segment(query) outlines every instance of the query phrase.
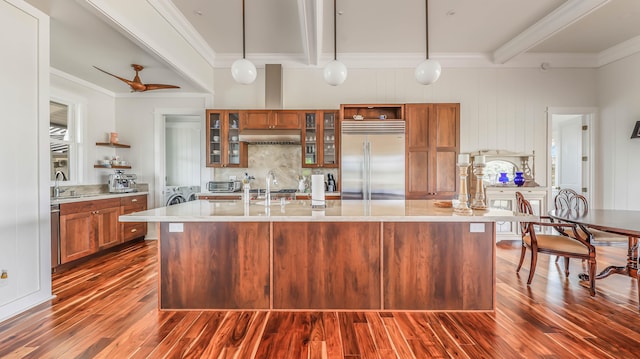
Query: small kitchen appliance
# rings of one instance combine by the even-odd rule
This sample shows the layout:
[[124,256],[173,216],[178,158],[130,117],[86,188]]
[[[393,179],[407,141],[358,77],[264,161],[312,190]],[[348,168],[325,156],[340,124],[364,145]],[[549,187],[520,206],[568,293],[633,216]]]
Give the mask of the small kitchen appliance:
[[211,181],[207,183],[207,188],[209,192],[227,193],[236,192],[240,191],[242,186],[242,182],[238,180],[232,181]]
[[134,174],[125,174],[123,170],[115,170],[115,174],[110,174],[108,180],[108,188],[110,193],[118,193],[137,192],[136,184],[137,176]]

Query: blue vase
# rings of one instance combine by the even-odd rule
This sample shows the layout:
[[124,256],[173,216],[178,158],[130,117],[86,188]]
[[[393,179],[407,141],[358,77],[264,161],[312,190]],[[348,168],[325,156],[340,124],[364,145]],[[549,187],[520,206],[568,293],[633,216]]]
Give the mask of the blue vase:
[[514,183],[519,187],[523,186],[525,182],[525,178],[523,176],[523,172],[516,172],[516,176],[514,178]]
[[506,173],[502,172],[504,173],[500,173],[500,175],[498,179],[498,183],[499,182],[504,185],[505,185],[510,181]]

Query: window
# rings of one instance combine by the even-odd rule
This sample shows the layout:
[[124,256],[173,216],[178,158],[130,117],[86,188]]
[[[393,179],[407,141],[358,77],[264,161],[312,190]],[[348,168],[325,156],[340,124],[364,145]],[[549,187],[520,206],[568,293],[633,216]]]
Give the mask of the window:
[[60,181],[77,182],[77,175],[78,171],[76,158],[77,156],[77,136],[75,132],[75,117],[72,105],[61,103],[63,102],[50,101],[50,125],[49,129],[50,141],[50,163],[51,181]]

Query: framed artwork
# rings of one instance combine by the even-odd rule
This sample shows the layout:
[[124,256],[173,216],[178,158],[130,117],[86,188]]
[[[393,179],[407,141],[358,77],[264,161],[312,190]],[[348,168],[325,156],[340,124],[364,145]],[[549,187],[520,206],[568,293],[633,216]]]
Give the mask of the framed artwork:
[[640,138],[640,121],[637,121],[635,125],[634,129],[631,136],[632,140],[634,138]]

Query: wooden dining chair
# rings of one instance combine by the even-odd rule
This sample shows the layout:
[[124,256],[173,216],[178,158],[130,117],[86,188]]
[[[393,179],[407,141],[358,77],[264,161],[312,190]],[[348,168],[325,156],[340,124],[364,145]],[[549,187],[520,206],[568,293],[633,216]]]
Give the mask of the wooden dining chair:
[[[529,275],[527,285],[531,284],[535,271],[538,253],[542,253],[560,256],[566,258],[578,258],[588,261],[588,268],[590,295],[595,296],[596,251],[594,246],[588,241],[588,237],[581,237],[578,232],[576,225],[571,223],[563,223],[551,222],[549,217],[545,216],[540,216],[540,221],[536,222],[520,222],[522,238],[522,247],[520,260],[516,272],[519,272],[523,263],[527,249],[531,250],[531,261]],[[518,213],[530,215],[534,215],[531,205],[524,197],[521,192],[516,192],[517,204],[517,209]],[[543,229],[549,227],[562,230],[566,233],[573,235],[551,234],[544,233]],[[565,263],[565,277],[569,275],[568,259]]]
[[[584,196],[571,189],[561,189],[554,199],[554,206],[557,213],[563,211],[574,211],[577,213],[586,213],[589,209],[588,201]],[[583,237],[587,237],[590,243],[596,245],[600,244],[627,243],[629,239],[627,236],[611,233],[590,228],[587,229],[579,225],[577,227],[578,234]],[[559,232],[564,235],[571,235],[568,233]]]

